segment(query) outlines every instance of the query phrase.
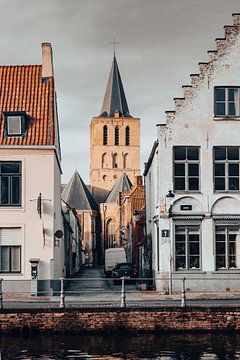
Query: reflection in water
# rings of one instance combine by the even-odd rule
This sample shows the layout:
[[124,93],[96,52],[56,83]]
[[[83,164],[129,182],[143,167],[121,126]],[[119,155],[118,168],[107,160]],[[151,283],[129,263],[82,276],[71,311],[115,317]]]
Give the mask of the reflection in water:
[[69,335],[53,336],[33,335],[27,339],[11,336],[5,336],[0,338],[1,360],[10,359],[26,359],[31,360],[46,359],[82,359],[100,359],[111,360],[124,359],[165,360],[231,360],[240,359],[240,334],[224,334],[220,333],[204,334],[159,334],[150,335],[148,334],[109,335]]

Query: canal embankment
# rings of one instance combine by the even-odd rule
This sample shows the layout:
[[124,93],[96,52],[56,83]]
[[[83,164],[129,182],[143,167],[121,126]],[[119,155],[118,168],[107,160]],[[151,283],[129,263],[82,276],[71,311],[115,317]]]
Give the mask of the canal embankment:
[[135,307],[127,308],[103,308],[103,307],[71,309],[50,308],[42,309],[2,309],[0,313],[0,333],[24,332],[29,333],[35,332],[50,333],[71,333],[116,332],[120,331],[147,332],[172,332],[195,331],[240,331],[240,306],[212,306],[210,307],[160,307],[156,308],[144,307],[139,308]]

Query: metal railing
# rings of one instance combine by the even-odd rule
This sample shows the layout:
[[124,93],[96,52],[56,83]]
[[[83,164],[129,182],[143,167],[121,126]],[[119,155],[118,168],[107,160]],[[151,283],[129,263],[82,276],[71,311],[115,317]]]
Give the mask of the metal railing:
[[63,309],[77,307],[120,307],[122,308],[134,306],[140,307],[173,306],[183,307],[195,305],[216,305],[221,303],[231,305],[240,305],[240,277],[236,274],[232,276],[209,277],[179,276],[175,278],[143,278],[131,279],[124,277],[117,279],[101,277],[88,277],[51,279],[45,280],[38,279],[30,280],[6,280],[0,279],[0,309],[17,308],[58,308]]

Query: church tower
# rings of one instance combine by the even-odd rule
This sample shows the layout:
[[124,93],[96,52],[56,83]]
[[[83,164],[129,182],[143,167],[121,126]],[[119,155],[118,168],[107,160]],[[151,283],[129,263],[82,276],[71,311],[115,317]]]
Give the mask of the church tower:
[[98,202],[103,202],[111,189],[124,172],[126,173],[133,184],[136,182],[136,178],[140,173],[140,119],[131,116],[129,110],[116,58],[114,53],[113,61],[103,101],[101,113],[98,117],[93,117],[91,121],[90,130],[90,183],[93,195]]

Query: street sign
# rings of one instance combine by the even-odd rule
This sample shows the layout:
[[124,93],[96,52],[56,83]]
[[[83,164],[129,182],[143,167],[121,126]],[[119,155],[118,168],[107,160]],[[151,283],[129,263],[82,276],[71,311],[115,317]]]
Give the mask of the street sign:
[[164,237],[165,238],[170,236],[170,230],[166,229],[162,230],[162,237]]

